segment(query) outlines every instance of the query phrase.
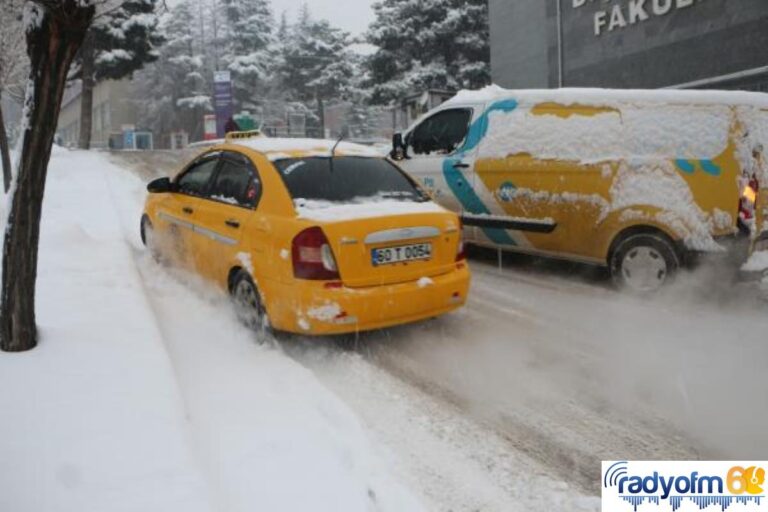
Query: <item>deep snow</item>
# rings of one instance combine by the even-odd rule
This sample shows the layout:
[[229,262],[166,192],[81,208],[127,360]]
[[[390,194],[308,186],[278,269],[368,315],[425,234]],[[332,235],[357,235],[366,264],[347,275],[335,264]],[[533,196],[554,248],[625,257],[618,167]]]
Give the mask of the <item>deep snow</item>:
[[239,327],[224,297],[193,279],[158,265],[141,250],[136,228],[144,193],[142,183],[98,154],[57,150],[51,162],[43,219],[38,288],[38,307],[41,343],[32,353],[0,355],[0,411],[0,474],[3,480],[0,511],[147,511],[270,510],[387,511],[422,510],[421,504],[392,477],[355,415],[308,371],[276,350],[256,345],[253,334]]

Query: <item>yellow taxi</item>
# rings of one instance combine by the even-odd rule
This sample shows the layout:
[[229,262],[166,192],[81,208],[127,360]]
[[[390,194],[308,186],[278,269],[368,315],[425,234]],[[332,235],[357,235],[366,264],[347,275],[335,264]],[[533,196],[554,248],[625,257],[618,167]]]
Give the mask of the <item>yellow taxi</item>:
[[224,288],[232,295],[240,318],[250,327],[314,335],[338,334],[375,329],[431,318],[451,311],[465,304],[471,277],[463,255],[462,227],[458,216],[436,204],[412,178],[372,148],[343,142],[303,139],[273,139],[230,134],[224,143],[211,147],[183,168],[174,179],[162,178],[151,182],[141,225],[142,240],[154,252],[189,268]]

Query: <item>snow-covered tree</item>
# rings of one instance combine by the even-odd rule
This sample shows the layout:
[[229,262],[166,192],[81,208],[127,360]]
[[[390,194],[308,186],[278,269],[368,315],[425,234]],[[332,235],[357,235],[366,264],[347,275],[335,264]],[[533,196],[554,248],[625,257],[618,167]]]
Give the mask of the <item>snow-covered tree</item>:
[[325,20],[314,20],[305,5],[301,12],[298,21],[290,30],[290,34],[283,43],[281,74],[283,86],[291,95],[293,99],[306,103],[314,101],[317,108],[320,128],[323,129],[323,102],[328,99],[347,97],[351,92],[351,85],[355,72],[354,58],[349,49],[351,43],[349,34],[332,26]]
[[110,79],[116,80],[130,76],[146,64],[157,59],[157,48],[163,41],[157,29],[158,23],[156,8],[157,0],[119,0],[119,3],[107,10],[95,20],[78,55],[79,70],[76,75],[82,82],[81,103],[80,148],[87,150],[90,146],[93,99],[93,90],[97,82]]
[[221,39],[224,43],[223,64],[232,72],[235,101],[243,108],[253,109],[262,101],[271,76],[276,65],[276,46],[277,40],[274,27],[274,20],[270,0],[221,0],[221,8],[224,13]]
[[[24,88],[20,86],[24,81],[24,75],[26,70],[27,60],[24,43],[24,35],[22,22],[23,0],[6,0],[0,12],[0,63],[0,100],[4,94],[12,93],[15,97]],[[7,193],[10,184],[11,168],[9,145],[1,103],[0,104],[0,158],[3,174],[4,189]]]
[[0,298],[0,349],[7,351],[25,351],[36,347],[38,337],[35,315],[35,297],[41,212],[49,161],[67,75],[73,60],[93,20],[99,0],[28,0],[25,6],[25,29],[30,72],[27,81],[19,162],[12,174],[11,185],[5,205],[6,210],[2,262],[2,294]]
[[194,139],[202,137],[203,114],[212,110],[210,71],[206,68],[205,45],[200,39],[201,34],[196,31],[200,20],[198,6],[191,0],[182,0],[162,17],[160,31],[166,42],[159,50],[159,59],[140,74],[139,79],[142,100],[141,117],[157,134],[186,129]]
[[400,98],[409,93],[430,88],[455,90],[461,88],[477,88],[490,82],[489,64],[490,58],[487,0],[383,0],[373,5],[376,19],[367,32],[367,41],[378,48],[370,57],[367,64],[370,74],[373,103],[387,103]]

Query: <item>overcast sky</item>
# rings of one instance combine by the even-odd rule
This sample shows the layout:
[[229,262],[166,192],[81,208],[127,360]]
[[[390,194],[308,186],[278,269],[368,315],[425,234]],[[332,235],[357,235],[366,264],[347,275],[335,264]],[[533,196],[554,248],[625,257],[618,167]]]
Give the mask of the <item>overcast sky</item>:
[[290,19],[295,19],[297,13],[303,3],[307,3],[313,17],[327,19],[334,25],[348,31],[354,35],[358,35],[365,31],[373,19],[371,6],[376,0],[273,0],[272,4],[277,21],[283,10],[287,10]]

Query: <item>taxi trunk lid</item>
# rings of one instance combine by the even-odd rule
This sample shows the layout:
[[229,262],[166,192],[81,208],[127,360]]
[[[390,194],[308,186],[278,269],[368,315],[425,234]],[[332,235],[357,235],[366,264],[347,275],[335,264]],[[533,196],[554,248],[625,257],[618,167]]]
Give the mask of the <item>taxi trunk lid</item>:
[[358,288],[414,281],[447,273],[455,268],[459,237],[459,221],[455,215],[447,212],[434,212],[369,218],[326,223],[322,227],[334,252],[341,279],[345,286]]

